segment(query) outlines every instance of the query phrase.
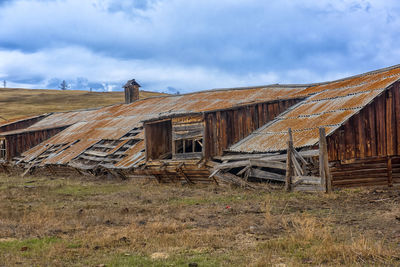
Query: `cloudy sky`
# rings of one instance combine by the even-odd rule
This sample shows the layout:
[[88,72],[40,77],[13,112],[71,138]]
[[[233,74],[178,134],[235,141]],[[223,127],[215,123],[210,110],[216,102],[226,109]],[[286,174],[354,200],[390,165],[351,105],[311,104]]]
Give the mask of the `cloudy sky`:
[[63,79],[74,89],[119,90],[126,80],[136,78],[145,90],[186,92],[214,88],[259,85],[275,83],[304,83],[330,80],[400,63],[400,0],[268,0],[41,0],[0,0],[0,80],[6,80],[9,87],[41,88],[56,88]]

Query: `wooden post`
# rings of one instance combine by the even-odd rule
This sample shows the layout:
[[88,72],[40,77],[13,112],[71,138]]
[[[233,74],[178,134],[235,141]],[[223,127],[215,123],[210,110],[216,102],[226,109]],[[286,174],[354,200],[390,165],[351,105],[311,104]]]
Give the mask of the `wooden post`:
[[332,190],[332,185],[331,176],[329,168],[329,163],[327,147],[326,135],[325,128],[319,128],[319,167],[321,179],[321,184],[327,193],[330,193]]
[[388,182],[388,186],[391,187],[393,186],[393,182],[392,169],[392,158],[390,157],[388,158],[387,167]]
[[285,187],[286,191],[290,192],[292,189],[292,185],[291,187],[292,182],[293,170],[292,158],[293,142],[292,131],[290,127],[288,130],[288,138],[287,145],[288,143],[287,152],[286,171],[286,176]]

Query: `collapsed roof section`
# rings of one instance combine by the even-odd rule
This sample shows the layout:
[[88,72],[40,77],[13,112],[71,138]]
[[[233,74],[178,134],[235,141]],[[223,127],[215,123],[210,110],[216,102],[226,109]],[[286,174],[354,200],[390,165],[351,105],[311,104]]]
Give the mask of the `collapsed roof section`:
[[294,146],[298,148],[314,146],[318,143],[318,128],[322,127],[326,128],[327,135],[331,134],[339,127],[393,84],[400,79],[400,66],[395,67],[360,75],[337,81],[311,87],[307,89],[309,93],[316,93],[283,113],[274,120],[255,131],[246,138],[231,146],[229,150],[233,152],[250,153],[283,151],[287,149],[287,132],[290,127],[293,132]]

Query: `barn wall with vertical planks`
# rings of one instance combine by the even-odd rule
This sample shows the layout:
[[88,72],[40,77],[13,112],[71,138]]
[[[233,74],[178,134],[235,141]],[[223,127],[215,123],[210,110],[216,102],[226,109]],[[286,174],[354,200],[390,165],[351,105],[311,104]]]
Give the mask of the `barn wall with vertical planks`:
[[400,90],[399,81],[390,87],[341,126],[334,133],[328,137],[328,147],[329,159],[332,165],[333,185],[338,186],[381,185],[389,185],[400,183]]
[[205,157],[210,158],[218,155],[222,155],[224,150],[233,144],[244,138],[257,129],[272,120],[281,113],[285,111],[292,106],[304,99],[291,99],[289,100],[285,100],[249,105],[226,110],[211,112],[205,114]]
[[67,127],[60,127],[58,128],[41,130],[29,132],[20,133],[12,135],[6,135],[5,137],[7,144],[7,160],[11,160],[13,158],[18,156],[22,153],[46,140],[60,132]]
[[39,115],[41,116],[36,116],[28,118],[18,120],[13,122],[1,124],[0,127],[0,133],[11,131],[19,130],[20,129],[24,129],[32,125],[46,117],[46,115]]

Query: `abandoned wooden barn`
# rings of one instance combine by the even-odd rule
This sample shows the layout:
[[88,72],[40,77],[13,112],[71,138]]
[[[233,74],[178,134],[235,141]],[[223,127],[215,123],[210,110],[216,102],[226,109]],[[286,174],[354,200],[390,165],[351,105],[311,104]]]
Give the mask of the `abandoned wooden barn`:
[[293,139],[294,147],[301,151],[314,148],[318,145],[319,137],[319,128],[325,128],[327,135],[327,149],[333,186],[376,185],[391,185],[400,183],[400,95],[399,88],[400,68],[398,66],[312,87],[312,90],[316,93],[288,110],[250,135],[229,148],[230,152],[243,154],[252,153],[268,153],[286,151],[287,132],[290,127],[293,131]]
[[[181,95],[156,97],[134,101],[128,104],[119,104],[91,111],[78,111],[76,116],[70,116],[71,112],[52,115],[28,128],[17,131],[2,133],[3,136],[21,134],[36,131],[45,131],[61,126],[66,128],[35,147],[23,153],[13,162],[31,172],[40,171],[47,171],[52,174],[56,173],[77,172],[88,172],[94,174],[111,173],[115,175],[147,174],[149,170],[142,167],[146,163],[145,134],[142,122],[146,121],[146,134],[151,135],[151,129],[155,129],[154,142],[159,142],[148,148],[148,161],[157,160],[162,156],[172,160],[176,158],[178,153],[172,152],[172,146],[177,144],[164,137],[173,136],[168,127],[172,122],[168,117],[182,117],[189,116],[193,118],[200,116],[205,132],[212,132],[215,127],[216,116],[227,116],[234,124],[239,121],[242,125],[239,131],[233,133],[224,139],[210,134],[203,140],[197,139],[193,147],[195,151],[201,150],[203,156],[203,141],[204,143],[204,155],[208,158],[217,153],[221,154],[223,149],[247,135],[295,103],[307,97],[309,93],[304,86],[284,86],[276,85],[250,88],[214,90]],[[192,155],[195,161],[199,161],[198,154],[194,151]],[[156,133],[161,129],[167,132],[165,136]],[[188,148],[184,148],[186,158],[189,159]],[[216,149],[212,146],[213,141],[218,144]],[[174,119],[174,127],[176,126],[178,119]],[[161,148],[170,150],[159,152]],[[161,117],[165,122],[160,124]],[[219,132],[223,130],[222,125]]]
[[[319,128],[325,128],[327,137],[327,151],[333,186],[372,185],[392,185],[400,182],[400,94],[399,89],[400,65],[331,82],[303,85],[275,85],[255,87],[212,90],[180,95],[156,97],[139,100],[132,96],[140,86],[133,79],[125,85],[126,103],[88,111],[80,111],[62,114],[52,114],[25,129],[1,133],[2,138],[9,138],[7,149],[20,142],[32,145],[25,138],[39,140],[40,144],[26,151],[9,152],[8,163],[2,166],[6,169],[13,165],[21,166],[26,173],[46,172],[52,175],[70,173],[104,174],[117,176],[146,175],[156,177],[159,181],[182,180],[189,182],[210,182],[215,174],[221,171],[235,179],[244,179],[262,177],[271,180],[282,180],[285,174],[285,154],[287,150],[288,128],[293,130],[293,145],[298,156],[305,155],[311,160],[301,162],[308,167],[311,174],[319,171],[317,166],[309,163],[319,159],[314,153],[319,144]],[[40,132],[58,129],[42,139],[35,137],[34,132]],[[233,159],[242,159],[232,164],[227,161]]]
[[[34,116],[23,118],[16,119],[9,121],[3,122],[0,126],[0,134],[2,133],[19,130],[20,129],[24,129],[34,124],[47,116],[47,114],[43,114],[45,115]],[[11,142],[5,137],[7,136],[0,136],[0,161],[6,161],[4,160],[10,159],[16,155],[11,152],[11,151],[15,149],[12,148],[8,148],[6,147],[8,142]],[[27,150],[32,147],[25,147],[25,148],[22,152],[26,151]]]

